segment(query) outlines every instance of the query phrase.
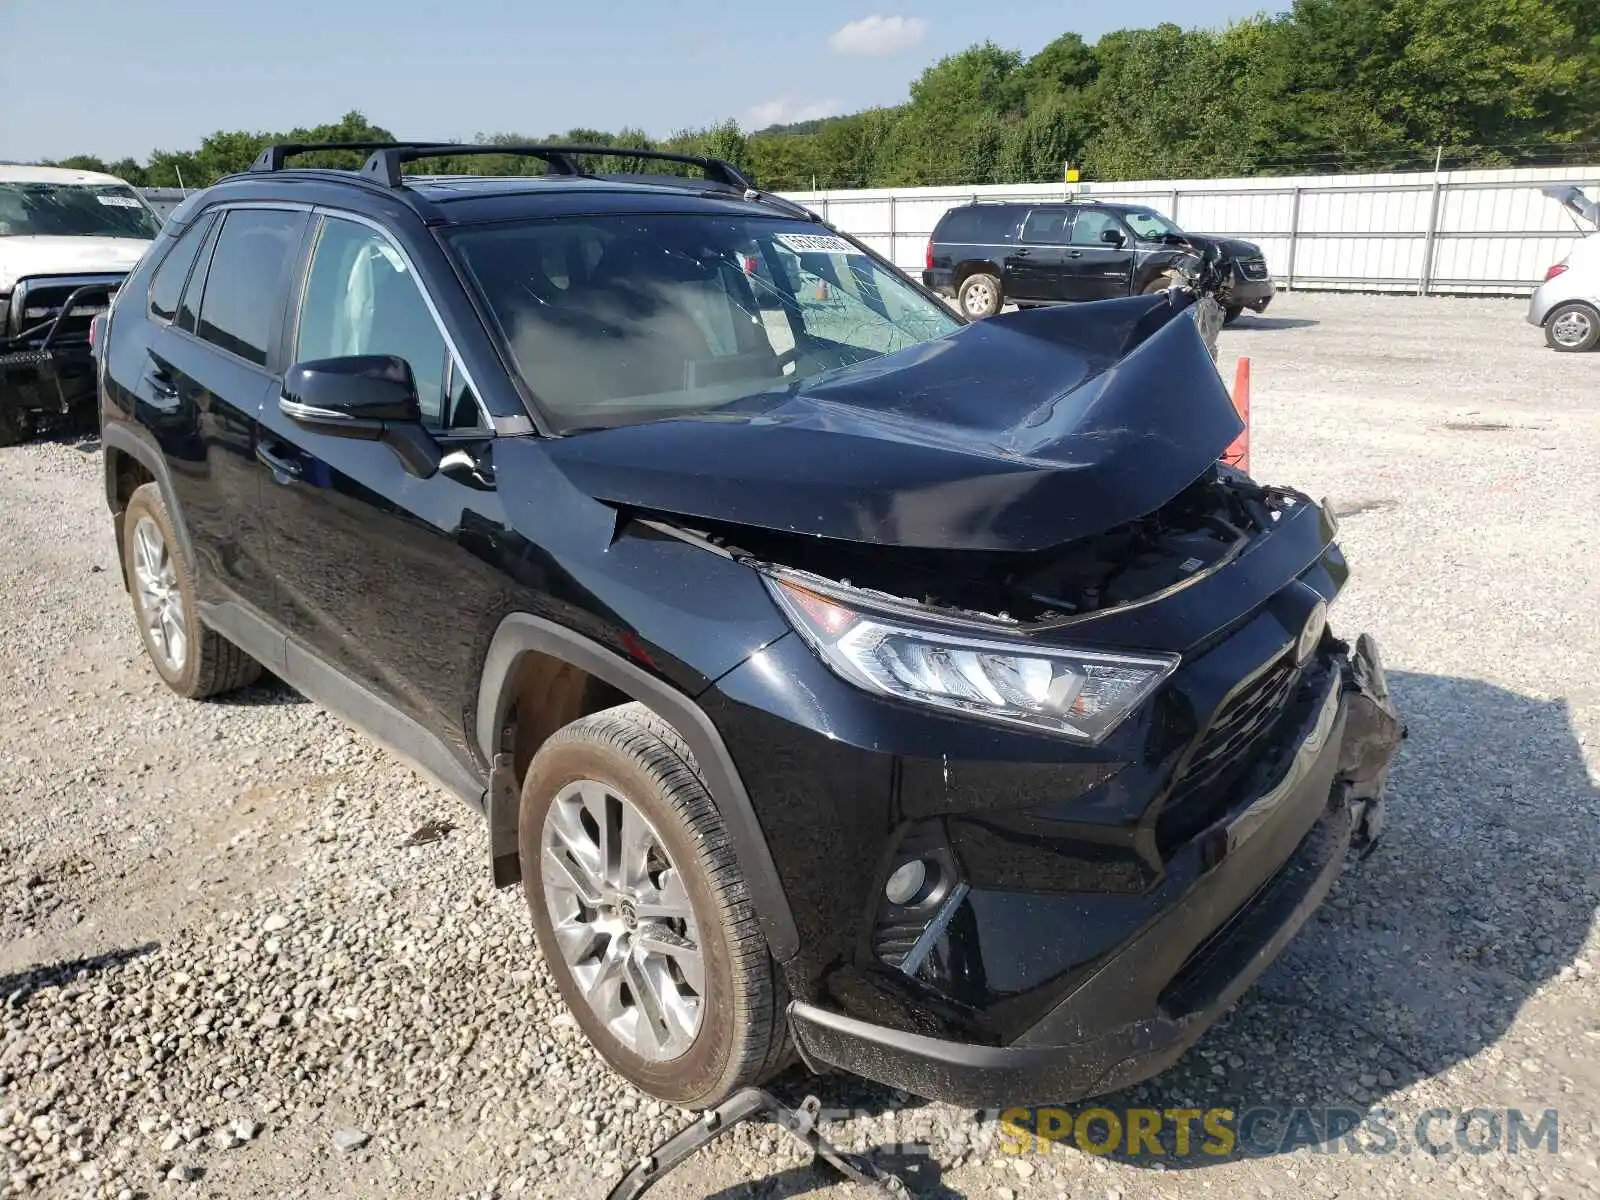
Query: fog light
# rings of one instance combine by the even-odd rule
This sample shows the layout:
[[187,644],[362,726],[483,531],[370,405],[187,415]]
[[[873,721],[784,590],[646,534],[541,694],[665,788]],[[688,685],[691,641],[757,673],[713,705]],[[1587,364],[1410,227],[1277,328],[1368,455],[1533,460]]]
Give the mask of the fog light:
[[888,878],[885,888],[885,895],[889,902],[898,906],[907,906],[917,899],[922,892],[928,879],[928,869],[923,859],[914,859],[900,865]]

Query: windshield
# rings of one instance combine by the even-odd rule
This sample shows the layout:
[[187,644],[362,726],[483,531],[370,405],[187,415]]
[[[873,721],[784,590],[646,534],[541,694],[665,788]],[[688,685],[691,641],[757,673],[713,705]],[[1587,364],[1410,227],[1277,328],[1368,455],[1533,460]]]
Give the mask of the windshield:
[[1182,238],[1186,236],[1179,227],[1162,215],[1152,210],[1132,210],[1122,213],[1124,219],[1132,229],[1136,237],[1145,241],[1157,241],[1169,236]]
[[939,337],[961,324],[947,307],[922,295],[845,239],[804,221],[751,217],[680,214],[569,217],[465,228],[451,235],[509,346],[521,375],[560,432],[624,425],[714,409],[755,393],[780,388]]
[[115,237],[151,240],[160,234],[160,221],[127,185],[58,184],[31,182],[0,182],[0,236],[25,236],[29,235]]

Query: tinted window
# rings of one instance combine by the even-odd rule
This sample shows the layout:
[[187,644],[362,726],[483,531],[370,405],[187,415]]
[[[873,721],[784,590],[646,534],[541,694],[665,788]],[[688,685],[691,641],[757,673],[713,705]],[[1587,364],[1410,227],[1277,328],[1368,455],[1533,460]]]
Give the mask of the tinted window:
[[1082,210],[1072,224],[1071,243],[1075,245],[1104,245],[1102,236],[1107,230],[1122,234],[1123,230],[1116,218],[1107,213],[1093,210]]
[[198,336],[250,362],[265,366],[275,316],[283,309],[290,265],[295,258],[305,219],[300,212],[251,209],[240,209],[227,212],[212,256],[200,312]]
[[214,252],[220,220],[208,214],[204,221],[209,222],[209,230],[206,235],[194,268],[190,273],[188,283],[184,290],[175,324],[180,329],[194,333],[198,323],[197,315],[208,270]]
[[404,259],[385,236],[367,226],[331,217],[324,222],[313,257],[300,317],[295,357],[300,361],[355,355],[392,355],[405,359],[412,369],[425,422],[437,428],[450,423],[444,419],[446,343]]
[[1036,209],[1029,214],[1023,226],[1021,240],[1032,243],[1061,244],[1067,241],[1066,231],[1071,219],[1071,211],[1059,209]]
[[950,242],[973,242],[979,235],[977,214],[971,209],[957,209],[949,211],[939,223],[935,240]]
[[978,222],[978,230],[974,240],[985,242],[1011,241],[1015,237],[1021,218],[1021,211],[1015,205],[977,205],[972,210]]
[[151,284],[149,296],[151,314],[159,319],[170,321],[176,314],[189,272],[209,231],[210,219],[206,217],[196,222],[177,240],[156,272]]

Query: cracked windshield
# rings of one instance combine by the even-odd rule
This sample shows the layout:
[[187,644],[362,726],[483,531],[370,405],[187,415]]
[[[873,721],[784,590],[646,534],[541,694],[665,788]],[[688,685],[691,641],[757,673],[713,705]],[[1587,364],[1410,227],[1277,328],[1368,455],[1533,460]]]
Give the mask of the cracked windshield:
[[523,378],[554,426],[562,432],[619,426],[720,408],[752,394],[789,386],[942,336],[960,325],[946,307],[911,288],[846,239],[798,221],[710,217],[698,214],[566,218],[464,229],[453,237],[502,332]]

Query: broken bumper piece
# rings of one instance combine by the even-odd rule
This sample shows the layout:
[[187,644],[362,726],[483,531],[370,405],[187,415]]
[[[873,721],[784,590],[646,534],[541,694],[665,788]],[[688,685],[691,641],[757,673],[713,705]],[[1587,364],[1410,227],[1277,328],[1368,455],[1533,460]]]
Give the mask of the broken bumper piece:
[[[1348,848],[1370,849],[1382,828],[1383,794],[1389,767],[1406,733],[1392,702],[1375,643],[1364,635],[1352,650],[1339,646],[1339,670],[1327,673],[1324,691],[1310,703],[1277,778],[1237,800],[1202,836],[1208,866],[1178,903],[1114,952],[1074,991],[1008,1045],[973,1044],[891,1029],[804,1002],[792,1003],[789,1016],[799,1050],[811,1069],[839,1068],[931,1099],[973,1107],[1066,1102],[1103,1094],[1149,1078],[1172,1064],[1251,986],[1322,903],[1342,869]],[[1107,1030],[1106,1013],[1134,1014],[1134,1018],[1090,1038],[1084,1029]]]

